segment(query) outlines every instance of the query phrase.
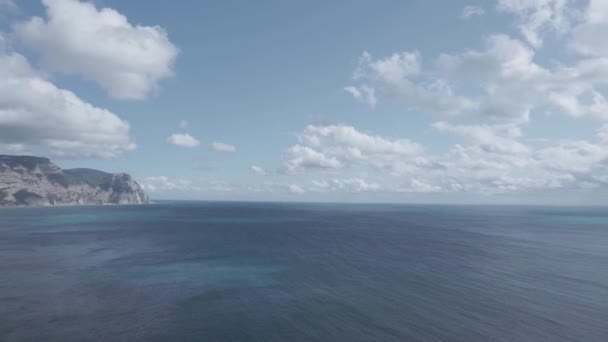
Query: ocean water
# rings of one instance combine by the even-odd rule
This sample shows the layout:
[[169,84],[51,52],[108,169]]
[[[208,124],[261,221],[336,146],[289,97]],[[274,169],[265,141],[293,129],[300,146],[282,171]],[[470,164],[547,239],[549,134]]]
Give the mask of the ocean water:
[[608,341],[608,208],[563,208],[537,207],[277,204],[183,202],[142,206],[0,209],[0,341],[461,341],[465,342],[486,341]]

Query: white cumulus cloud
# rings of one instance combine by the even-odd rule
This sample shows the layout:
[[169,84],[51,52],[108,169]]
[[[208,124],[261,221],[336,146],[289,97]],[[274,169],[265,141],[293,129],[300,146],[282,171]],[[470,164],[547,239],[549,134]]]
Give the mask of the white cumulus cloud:
[[374,191],[405,193],[446,193],[461,192],[480,194],[517,193],[555,189],[585,189],[607,185],[608,129],[603,125],[594,137],[586,140],[562,140],[539,142],[540,146],[527,144],[527,140],[519,124],[454,124],[443,121],[432,124],[437,134],[449,133],[455,135],[462,140],[443,153],[428,153],[418,144],[405,139],[394,139],[362,133],[349,126],[308,126],[298,137],[298,144],[288,150],[283,167],[291,170],[313,175],[335,174],[366,175],[372,174],[381,181],[370,182],[361,177],[344,178],[340,180],[336,178],[312,181],[310,185],[299,185],[304,192],[341,191],[345,192]]
[[518,127],[513,125],[496,125],[492,126],[482,125],[455,125],[445,122],[437,122],[432,125],[435,129],[444,132],[449,132],[458,135],[476,143],[483,149],[490,152],[498,152],[508,154],[513,154],[528,153],[530,148],[515,139],[521,137],[522,133]]
[[198,140],[194,137],[189,134],[185,133],[177,133],[170,135],[166,140],[167,143],[178,146],[183,147],[191,148],[196,147],[200,145],[200,141]]
[[336,169],[342,167],[342,164],[334,157],[329,157],[314,149],[306,146],[296,145],[288,149],[286,158],[281,169],[282,172],[291,173],[300,169],[316,168],[317,169]]
[[397,169],[411,167],[402,161],[409,159],[412,163],[424,162],[420,156],[424,150],[422,146],[407,139],[388,139],[380,136],[363,133],[351,126],[343,125],[309,125],[298,136],[299,143],[289,149],[286,154],[282,169],[290,173],[298,170],[313,169],[329,170],[349,167],[357,165],[383,169]]
[[608,58],[608,42],[603,38],[608,29],[608,2],[604,0],[590,0],[589,5],[584,14],[584,21],[574,28],[572,34],[573,38],[571,43],[574,48],[579,52],[586,55]]
[[364,89],[370,89],[369,93],[373,90],[373,105],[379,101],[379,97],[402,103],[410,109],[420,109],[434,113],[449,114],[455,114],[473,110],[478,106],[473,100],[454,94],[450,85],[442,78],[422,71],[422,57],[418,51],[408,52],[395,53],[385,58],[374,59],[370,53],[364,52],[360,58],[359,65],[354,73],[354,80],[366,83],[360,86],[350,86],[346,88],[355,98],[360,100],[366,98]]
[[130,127],[128,123],[106,109],[96,107],[84,101],[70,91],[59,88],[32,69],[24,56],[14,52],[8,52],[0,35],[0,143],[15,151],[23,150],[28,146],[59,157],[114,158],[127,151],[134,150],[136,146],[130,135]]
[[575,6],[578,1],[566,0],[498,0],[497,10],[516,15],[519,21],[518,25],[521,33],[531,45],[537,48],[541,47],[543,43],[543,36],[545,32],[551,32],[560,35],[567,33],[570,29],[573,22],[578,14]]
[[42,0],[46,10],[46,18],[34,17],[27,21],[14,25],[15,36],[23,43],[41,54],[43,66],[49,71],[80,75],[101,85],[112,97],[122,99],[144,99],[157,88],[160,81],[173,75],[172,66],[179,50],[172,44],[162,27],[137,25],[131,24],[125,16],[111,8],[98,9],[91,3],[74,0]]
[[381,190],[381,185],[377,183],[368,181],[361,178],[347,178],[343,179],[335,178],[325,180],[313,180],[308,187],[308,191],[321,192],[353,192],[357,193],[362,192],[373,192]]

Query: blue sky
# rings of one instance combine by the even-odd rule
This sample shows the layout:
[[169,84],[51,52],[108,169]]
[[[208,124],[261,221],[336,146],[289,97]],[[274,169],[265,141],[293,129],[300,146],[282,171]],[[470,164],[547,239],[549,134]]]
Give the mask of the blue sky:
[[85,166],[115,172],[129,172],[144,185],[153,198],[316,201],[527,203],[599,204],[606,200],[608,176],[608,106],[604,98],[608,77],[608,45],[597,37],[608,28],[608,6],[599,0],[396,1],[179,1],[153,1],[0,0],[0,76],[4,97],[0,97],[0,153],[48,155],[64,168]]

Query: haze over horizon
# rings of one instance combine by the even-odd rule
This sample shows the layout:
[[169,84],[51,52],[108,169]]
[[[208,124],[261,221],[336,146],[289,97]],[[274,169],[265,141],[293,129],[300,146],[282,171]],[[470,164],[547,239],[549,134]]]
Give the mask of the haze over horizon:
[[600,0],[549,0],[419,1],[415,0],[286,2],[277,0],[258,2],[197,1],[169,2],[127,2],[115,0],[0,0],[0,153],[46,156],[63,168],[81,167],[131,173],[154,199],[443,203],[570,204],[608,204],[608,43],[601,34],[608,30],[608,2]]

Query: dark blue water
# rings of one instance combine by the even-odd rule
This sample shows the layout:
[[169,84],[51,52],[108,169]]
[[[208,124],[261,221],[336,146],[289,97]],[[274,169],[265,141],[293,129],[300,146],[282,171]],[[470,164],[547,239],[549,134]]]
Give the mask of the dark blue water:
[[0,210],[0,341],[467,341],[608,341],[608,208],[477,207],[202,203],[180,203],[133,207],[20,208]]

